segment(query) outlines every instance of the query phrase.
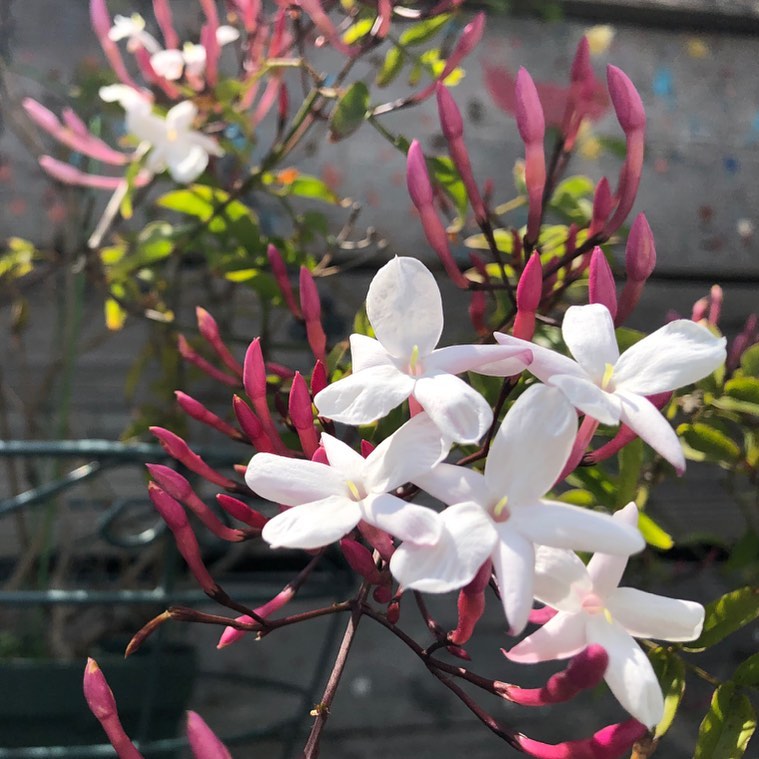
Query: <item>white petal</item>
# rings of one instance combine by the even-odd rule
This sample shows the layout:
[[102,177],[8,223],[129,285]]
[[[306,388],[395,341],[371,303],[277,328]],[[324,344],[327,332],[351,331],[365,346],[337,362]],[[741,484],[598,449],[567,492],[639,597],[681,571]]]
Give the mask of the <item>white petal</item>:
[[[588,573],[593,583],[594,592],[602,598],[606,598],[610,596],[619,584],[627,565],[628,557],[611,555],[604,553],[594,553],[587,565]],[[630,502],[624,507],[614,513],[613,519],[628,526],[637,528],[639,519],[637,506],[634,502]]]
[[184,66],[184,58],[181,51],[173,49],[167,49],[158,52],[151,56],[150,62],[156,74],[170,81],[176,81],[181,77]]
[[517,635],[523,630],[527,623],[532,605],[535,555],[533,544],[504,522],[503,524],[496,524],[498,542],[492,554],[494,569],[498,579],[501,599],[510,629],[510,634]]
[[184,132],[190,129],[198,113],[198,109],[192,101],[187,100],[179,103],[171,108],[166,115],[166,124],[168,130],[175,130],[178,132]]
[[677,435],[670,424],[656,407],[643,396],[624,391],[618,391],[614,394],[621,399],[621,420],[672,465],[680,473],[684,472],[686,464],[683,450]]
[[560,611],[571,612],[579,612],[585,596],[593,590],[593,585],[585,566],[576,554],[570,551],[552,548],[540,545],[536,547],[535,577],[534,584],[534,597],[543,603]]
[[551,488],[567,461],[577,432],[577,417],[574,410],[560,391],[545,385],[536,384],[526,390],[508,412],[493,441],[485,467],[485,477],[491,492],[497,499],[506,495],[514,504],[534,502]]
[[562,325],[562,335],[566,344],[573,356],[596,384],[601,384],[607,364],[614,366],[619,356],[613,321],[609,310],[603,304],[590,304],[583,306],[571,306],[566,312]]
[[634,717],[651,729],[662,720],[664,706],[663,698],[659,684],[648,658],[629,634],[616,622],[609,623],[603,614],[592,615],[587,617],[587,630],[588,642],[601,645],[606,651],[609,657],[609,663],[604,677],[610,689],[622,706]]
[[558,659],[565,659],[575,655],[587,646],[586,631],[586,615],[581,613],[577,614],[560,612],[538,630],[504,653],[509,660],[521,663],[533,663]]
[[262,531],[262,537],[274,548],[280,547],[295,548],[310,550],[327,545],[341,538],[356,526],[360,520],[361,513],[357,503],[340,496],[331,496],[321,500],[296,506],[281,513],[268,521]]
[[355,425],[370,423],[385,416],[409,396],[414,388],[415,381],[392,366],[374,366],[341,379],[325,388],[315,396],[314,402],[321,416],[330,418],[338,422]]
[[566,375],[559,375],[551,378],[550,384],[561,390],[574,407],[603,424],[618,425],[621,411],[621,402],[615,395],[604,391],[588,380],[576,378]]
[[653,638],[675,642],[695,640],[700,634],[703,624],[705,611],[703,605],[690,601],[670,598],[646,592],[633,588],[622,587],[616,590],[606,601],[607,607],[614,619],[632,635],[636,637]]
[[628,556],[644,549],[646,543],[638,529],[619,522],[610,516],[584,508],[558,502],[543,500],[533,505],[521,505],[513,510],[511,520],[520,532],[535,543],[571,550],[602,552],[609,554]]
[[276,503],[293,506],[319,500],[332,495],[346,495],[345,479],[335,470],[323,464],[266,453],[257,453],[250,461],[245,476],[246,484],[257,494],[266,499]]
[[216,38],[219,45],[222,46],[230,43],[238,39],[240,35],[239,31],[234,27],[227,25],[222,25],[216,28]]
[[378,341],[370,337],[354,333],[350,337],[352,372],[356,373],[370,367],[388,365],[393,366],[395,365],[391,357]]
[[576,361],[557,352],[534,343],[510,336],[496,331],[493,336],[500,345],[520,348],[532,351],[533,357],[527,370],[543,382],[548,382],[554,375],[568,375],[588,379],[588,375]]
[[431,495],[444,503],[451,505],[465,501],[472,501],[479,504],[484,508],[488,506],[491,498],[486,482],[482,474],[473,470],[450,464],[440,463],[428,473],[416,476],[412,481]]
[[436,349],[425,359],[425,370],[437,370],[455,374],[459,374],[466,371],[472,371],[493,376],[511,376],[524,370],[532,358],[532,350],[516,346],[482,345],[458,345]]
[[223,156],[225,152],[216,140],[196,130],[191,130],[185,134],[185,140],[191,144],[200,146],[202,149],[210,155],[219,156]]
[[177,149],[173,149],[167,160],[168,169],[171,176],[178,183],[187,184],[198,178],[203,172],[208,164],[208,153],[201,147],[197,145],[191,145],[185,141],[181,141],[181,147],[176,145]]
[[442,531],[442,523],[440,515],[432,509],[404,501],[390,494],[369,495],[361,504],[361,510],[365,521],[387,532],[401,540],[408,541],[418,545],[433,545],[439,541]]
[[447,455],[450,449],[450,443],[441,436],[440,431],[427,414],[420,413],[404,424],[394,433],[379,444],[367,457],[364,480],[367,489],[374,493],[386,492],[414,479],[418,476],[429,471]]
[[458,589],[469,583],[490,555],[497,540],[497,535],[491,520],[481,507],[473,503],[461,503],[448,508],[441,514],[442,532],[438,542],[431,546],[422,546],[411,543],[403,543],[394,553],[390,562],[391,572],[404,588],[426,592],[443,593]]
[[416,345],[420,356],[427,356],[435,348],[442,332],[443,322],[442,300],[434,276],[419,260],[407,257],[396,257],[383,266],[376,274],[370,285],[366,301],[367,315],[377,338],[388,352],[400,359],[409,359]]
[[708,375],[726,361],[725,338],[717,338],[705,327],[690,320],[683,319],[674,321],[657,330],[629,348],[620,358],[615,367],[614,378],[616,388],[644,395],[650,395],[676,389],[692,383]]
[[321,442],[324,447],[328,462],[331,468],[338,472],[343,480],[348,480],[358,483],[363,482],[366,469],[366,461],[360,454],[338,439],[326,433],[322,433]]
[[492,411],[490,406],[480,394],[458,377],[444,373],[426,374],[417,380],[412,394],[447,438],[460,443],[475,443],[484,435],[492,422]]

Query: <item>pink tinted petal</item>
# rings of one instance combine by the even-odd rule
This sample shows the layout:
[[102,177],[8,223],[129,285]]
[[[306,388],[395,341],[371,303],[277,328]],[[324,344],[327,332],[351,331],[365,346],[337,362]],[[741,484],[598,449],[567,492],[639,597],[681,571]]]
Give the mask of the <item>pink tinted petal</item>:
[[656,407],[644,397],[628,392],[618,391],[614,394],[622,400],[621,413],[621,420],[641,438],[664,458],[674,466],[678,473],[682,473],[686,466],[684,454],[679,439],[670,424]]
[[436,545],[422,546],[407,542],[402,544],[394,553],[390,563],[391,572],[404,588],[426,592],[443,593],[458,589],[469,583],[490,554],[497,539],[497,535],[490,519],[481,507],[473,503],[461,503],[446,509],[440,516],[443,531]]
[[365,521],[387,532],[401,540],[411,542],[418,545],[433,545],[439,541],[442,530],[442,523],[440,517],[436,512],[429,508],[406,502],[390,494],[369,495],[361,504],[361,510]]
[[587,564],[587,569],[593,583],[593,591],[602,598],[608,598],[616,589],[626,568],[629,558],[625,556],[615,556],[604,553],[595,553]]
[[478,472],[451,464],[441,463],[435,467],[428,473],[421,474],[414,478],[413,482],[425,491],[442,502],[450,505],[466,501],[472,501],[485,507],[491,499],[484,477]]
[[493,565],[498,580],[503,607],[510,627],[510,634],[518,636],[527,624],[532,605],[535,554],[533,544],[507,523],[496,524],[498,541],[492,554]]
[[378,341],[370,337],[354,333],[350,337],[352,369],[353,373],[357,373],[367,368],[388,365],[395,366],[391,357]]
[[451,444],[442,437],[438,428],[427,414],[419,413],[376,447],[366,458],[365,485],[372,492],[386,492],[414,479],[419,475],[428,472],[446,456]]
[[366,467],[366,461],[360,454],[338,439],[326,433],[321,434],[321,443],[324,447],[329,465],[345,480],[349,480],[358,483],[363,481]]
[[316,395],[314,401],[320,415],[342,423],[356,425],[369,423],[385,416],[408,397],[414,389],[415,380],[392,366],[373,366],[334,382]]
[[496,331],[494,337],[498,343],[505,346],[520,347],[532,352],[533,358],[527,370],[543,382],[547,382],[556,375],[567,375],[588,380],[588,376],[582,367],[575,361],[557,352],[528,341],[513,337]]
[[268,453],[257,453],[250,461],[245,476],[246,484],[258,495],[275,503],[293,506],[318,500],[333,495],[345,496],[346,490],[345,481],[341,474],[330,467],[316,462],[295,459]]
[[434,276],[419,260],[407,257],[395,257],[378,271],[370,285],[366,301],[366,312],[377,338],[386,350],[398,359],[409,359],[416,345],[421,356],[429,355],[436,346],[442,332],[443,322],[442,300]]
[[726,353],[726,338],[716,338],[707,328],[690,320],[682,319],[671,322],[641,340],[626,351],[615,365],[614,380],[617,389],[644,395],[650,395],[683,387],[705,377],[725,362]]
[[195,759],[233,759],[226,747],[199,715],[190,710],[187,714],[187,734],[189,744]]
[[361,519],[361,511],[357,503],[343,496],[331,496],[321,500],[308,503],[288,509],[268,521],[262,531],[262,537],[273,548],[283,547],[304,549],[308,550],[323,547],[339,539],[352,530]]
[[624,708],[634,717],[651,729],[662,720],[664,706],[662,693],[657,679],[648,658],[629,634],[616,622],[609,623],[603,614],[587,615],[587,632],[588,642],[600,645],[605,649],[609,657],[609,663],[604,678],[613,694]]
[[560,612],[538,630],[504,653],[509,660],[520,663],[532,663],[569,658],[585,648],[588,642],[586,635],[586,615],[581,613],[575,614]]
[[703,605],[690,601],[670,598],[646,592],[633,588],[622,587],[616,590],[607,600],[607,607],[616,621],[635,637],[653,638],[675,642],[695,640],[700,634],[703,624],[705,611]]
[[550,489],[567,461],[577,432],[577,415],[562,393],[556,389],[545,385],[535,384],[525,391],[508,412],[492,443],[485,467],[485,476],[491,493],[496,499],[506,495],[513,504],[533,503]]
[[571,306],[566,312],[562,326],[562,334],[565,342],[573,356],[595,383],[600,384],[605,372],[606,364],[614,365],[619,357],[619,353],[614,328],[613,319],[607,307],[599,303],[582,306]]
[[570,551],[539,545],[536,550],[534,597],[543,603],[560,611],[571,612],[580,611],[583,598],[594,589],[585,566],[576,554]]
[[603,424],[612,425],[618,425],[621,411],[621,402],[615,395],[604,391],[588,380],[580,379],[566,375],[561,375],[550,378],[550,384],[561,390],[574,407]]
[[517,346],[471,345],[459,345],[437,349],[424,361],[425,370],[437,370],[454,374],[459,374],[466,371],[473,371],[494,376],[509,376],[521,372],[527,365],[532,357],[532,352],[528,349]]
[[584,508],[563,503],[543,500],[532,506],[526,505],[514,510],[512,516],[513,522],[524,535],[533,542],[558,548],[582,551],[599,551],[626,556],[641,551],[645,546],[645,542],[638,529],[621,523],[610,516]]
[[476,391],[462,380],[452,374],[438,373],[420,377],[414,388],[414,396],[440,430],[444,436],[454,441],[464,443],[474,443],[482,437],[492,423],[492,411],[486,400]]

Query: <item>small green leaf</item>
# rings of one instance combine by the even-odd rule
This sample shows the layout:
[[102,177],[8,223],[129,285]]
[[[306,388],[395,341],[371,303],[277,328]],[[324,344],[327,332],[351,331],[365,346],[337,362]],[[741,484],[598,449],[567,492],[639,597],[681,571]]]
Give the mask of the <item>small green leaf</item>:
[[342,37],[343,42],[348,45],[351,45],[367,35],[371,29],[374,23],[374,19],[370,18],[365,18],[359,20],[348,28],[345,32]]
[[756,715],[748,697],[740,692],[733,683],[728,683],[719,687],[714,693],[709,710],[700,726],[694,759],[739,759],[744,756],[748,743],[756,728]]
[[362,82],[354,82],[343,94],[338,101],[330,116],[329,123],[329,138],[331,142],[336,142],[348,136],[357,130],[365,120],[369,105],[370,96],[367,86]]
[[645,512],[639,512],[638,527],[646,542],[648,544],[661,550],[668,550],[673,547],[674,541],[670,535],[662,528]]
[[380,87],[385,87],[394,81],[398,76],[402,70],[405,60],[405,56],[402,50],[397,47],[392,47],[387,52],[383,63],[376,77],[375,83]]
[[733,398],[755,404],[759,405],[759,379],[752,377],[736,377],[726,382],[724,386],[725,393]]
[[759,686],[759,653],[755,653],[742,662],[736,669],[731,680],[738,685],[751,686]]
[[[513,251],[513,247],[514,238],[510,230],[498,228],[493,231],[494,238],[499,251],[510,255]],[[484,234],[476,234],[466,238],[463,243],[468,247],[477,250],[489,250],[490,247]]]
[[759,378],[759,344],[752,346],[742,353],[740,361],[741,367],[745,374],[752,377]]
[[451,14],[441,14],[416,24],[405,30],[400,36],[399,41],[402,46],[410,46],[426,42],[432,38],[451,18]]
[[703,650],[719,642],[732,633],[751,622],[759,616],[759,588],[747,586],[730,592],[707,605],[704,624],[702,632],[697,640],[682,644],[685,649],[691,651],[698,651]]
[[455,204],[458,213],[460,217],[464,216],[466,212],[468,200],[467,192],[458,172],[450,158],[446,157],[432,157],[427,160],[429,168],[434,179],[442,188]]
[[557,496],[555,500],[573,505],[589,508],[596,504],[596,500],[591,492],[587,490],[579,488],[575,488],[564,492]]
[[619,474],[617,480],[616,508],[620,508],[636,498],[643,463],[644,449],[642,441],[638,437],[619,451]]
[[683,440],[688,448],[701,454],[709,460],[731,464],[736,462],[741,457],[741,449],[736,443],[714,427],[701,422],[680,425],[677,430],[678,434]]
[[319,200],[332,204],[336,204],[340,203],[340,199],[323,180],[311,175],[300,174],[297,178],[283,188],[282,194],[291,195]]
[[664,695],[664,714],[662,719],[656,727],[655,738],[661,738],[670,727],[676,714],[685,690],[685,664],[679,656],[661,647],[657,647],[649,652],[648,655]]

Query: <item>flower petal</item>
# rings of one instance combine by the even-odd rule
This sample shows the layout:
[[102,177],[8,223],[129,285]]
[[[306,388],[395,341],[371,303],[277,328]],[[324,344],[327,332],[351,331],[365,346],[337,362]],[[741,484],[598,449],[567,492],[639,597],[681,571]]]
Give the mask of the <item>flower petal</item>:
[[628,556],[644,549],[646,543],[637,528],[622,523],[608,515],[568,504],[552,501],[542,500],[533,505],[524,505],[513,509],[511,520],[516,528],[532,542],[558,548],[580,551],[593,551]]
[[367,315],[378,340],[387,351],[398,359],[409,359],[416,346],[420,356],[427,356],[432,352],[440,338],[443,326],[442,300],[434,276],[418,259],[407,257],[395,257],[380,269],[371,282],[366,299]]
[[262,536],[273,548],[282,547],[304,549],[308,550],[323,547],[339,539],[352,530],[361,519],[361,513],[357,503],[343,496],[331,496],[321,500],[303,504],[284,511],[268,521],[262,531]]
[[425,370],[435,370],[447,372],[453,374],[459,374],[466,371],[472,371],[493,376],[511,376],[524,370],[532,358],[532,350],[518,346],[482,345],[458,345],[436,349],[425,359]]
[[450,464],[440,463],[429,472],[415,477],[413,482],[431,495],[444,503],[451,505],[465,501],[472,501],[485,508],[489,505],[490,495],[483,475],[473,470]]
[[156,74],[170,81],[176,81],[181,77],[184,66],[184,58],[181,51],[174,49],[166,49],[157,52],[151,56],[150,62]]
[[415,381],[392,366],[373,366],[332,383],[317,394],[314,401],[320,415],[342,423],[356,425],[369,423],[385,416],[410,395],[414,388]]
[[426,414],[420,413],[404,424],[398,430],[383,441],[370,453],[366,460],[364,483],[368,490],[375,493],[386,492],[414,479],[419,475],[428,472],[445,457],[450,449],[450,443],[442,437],[437,426]]
[[168,131],[185,132],[190,129],[198,113],[198,109],[192,101],[188,100],[181,102],[169,109],[166,115],[166,127]]
[[550,378],[550,384],[561,390],[572,405],[579,410],[604,424],[615,425],[619,423],[621,408],[621,401],[613,394],[604,391],[588,380],[576,378],[566,375],[559,375]]
[[514,503],[533,503],[550,489],[567,461],[577,432],[577,417],[574,410],[560,391],[545,385],[536,384],[527,389],[508,412],[503,423],[494,437],[485,467],[485,476],[491,493],[496,499],[506,495]]
[[387,352],[377,340],[364,335],[355,333],[350,336],[352,371],[354,374],[371,367],[388,365],[394,366],[393,360]]
[[168,170],[173,180],[183,184],[191,183],[201,175],[208,164],[208,152],[198,145],[194,145],[185,140],[178,144],[168,153],[166,161]]
[[[612,555],[600,552],[593,555],[587,565],[587,571],[593,583],[593,591],[602,598],[607,598],[615,591],[622,577],[628,562],[628,557]],[[613,519],[629,526],[638,527],[638,509],[633,501],[613,514]]]
[[606,650],[609,660],[604,678],[613,694],[624,708],[634,717],[651,729],[662,720],[664,706],[662,692],[652,667],[647,657],[631,636],[616,622],[608,622],[604,614],[586,615],[586,622],[588,642],[600,645]]
[[612,317],[607,307],[599,303],[571,307],[566,312],[562,325],[562,335],[566,344],[573,356],[584,370],[588,373],[593,382],[600,385],[603,378],[607,364],[614,366],[619,357],[619,352]]
[[585,596],[593,590],[593,585],[585,566],[576,554],[570,551],[539,545],[536,550],[534,597],[543,603],[560,611],[571,612],[579,612]]
[[532,351],[533,357],[527,370],[543,382],[548,382],[554,375],[567,375],[585,379],[589,376],[577,362],[555,351],[533,343],[498,332],[494,332],[494,337],[500,345],[524,349]]
[[450,507],[440,514],[442,533],[436,545],[426,546],[405,542],[395,551],[390,562],[391,572],[404,588],[426,592],[443,593],[458,589],[469,583],[489,556],[498,537],[491,520],[481,507],[474,503],[462,503]]
[[585,648],[587,644],[586,633],[586,615],[581,613],[577,614],[560,612],[538,630],[507,651],[503,652],[509,660],[520,663],[534,663],[559,659],[565,659],[573,656]]
[[643,395],[650,395],[676,389],[692,383],[706,376],[724,363],[726,355],[726,338],[716,338],[707,328],[691,320],[681,319],[669,323],[633,345],[621,356],[614,369],[615,388]]
[[678,473],[682,474],[686,466],[685,458],[679,439],[670,424],[656,407],[644,397],[630,392],[618,390],[615,394],[621,401],[621,420],[664,458],[674,466]]
[[344,479],[337,471],[328,466],[315,462],[300,460],[268,453],[257,453],[250,461],[245,476],[246,484],[259,496],[276,503],[293,506],[320,500],[328,496],[336,495],[343,496],[347,493]]
[[695,640],[700,634],[703,624],[705,611],[703,605],[690,601],[670,598],[646,592],[633,588],[624,587],[618,589],[607,598],[606,604],[613,618],[634,637],[653,638],[675,642]]
[[532,605],[535,555],[533,544],[506,523],[496,524],[498,542],[492,554],[494,569],[498,579],[501,599],[510,629],[510,635],[519,635],[526,625]]
[[322,433],[321,440],[330,466],[334,471],[339,473],[343,480],[349,480],[355,483],[362,483],[365,477],[366,461],[360,454],[338,439],[327,433]]
[[458,377],[445,373],[435,373],[419,377],[413,391],[414,396],[440,430],[444,436],[454,441],[464,443],[475,443],[484,435],[492,422],[492,411],[488,403],[480,394]]
[[404,541],[409,541],[418,545],[433,545],[439,541],[442,531],[442,522],[439,514],[429,508],[404,501],[390,494],[369,495],[361,504],[361,509],[365,521]]

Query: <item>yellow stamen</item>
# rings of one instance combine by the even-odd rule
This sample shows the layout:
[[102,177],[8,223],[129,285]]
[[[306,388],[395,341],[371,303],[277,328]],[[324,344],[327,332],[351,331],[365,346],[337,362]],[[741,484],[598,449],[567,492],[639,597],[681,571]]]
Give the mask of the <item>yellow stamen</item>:
[[171,142],[176,141],[178,138],[178,132],[176,129],[172,128],[167,130],[167,140]]
[[494,511],[494,515],[497,517],[501,516],[506,507],[508,503],[508,496],[504,496],[499,500],[495,506]]
[[415,372],[416,368],[419,358],[420,353],[418,345],[414,345],[411,355],[409,364],[411,373]]
[[613,624],[613,619],[611,614],[608,608],[604,608],[603,613],[604,617],[609,624]]
[[356,484],[352,481],[348,480],[347,483],[348,488],[351,494],[356,501],[361,500],[361,496],[358,488]]
[[611,363],[606,363],[601,385],[602,389],[606,389],[610,384],[612,379],[614,367]]

